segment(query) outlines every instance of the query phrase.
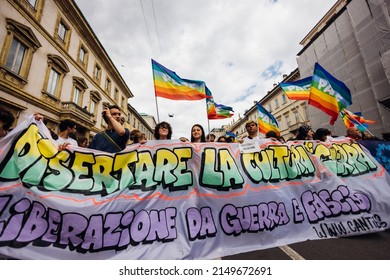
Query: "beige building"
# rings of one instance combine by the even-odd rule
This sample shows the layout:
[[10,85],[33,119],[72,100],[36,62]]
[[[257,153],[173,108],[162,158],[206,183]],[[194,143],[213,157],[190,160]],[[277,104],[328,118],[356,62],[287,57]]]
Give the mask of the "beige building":
[[[274,116],[278,123],[281,135],[285,140],[295,137],[298,127],[305,123],[311,125],[307,118],[307,101],[298,100],[292,101],[288,99],[284,92],[278,84],[274,84],[273,89],[266,94],[259,102],[264,108]],[[239,117],[239,119],[230,126],[228,130],[236,134],[239,139],[247,136],[245,125],[247,121],[252,120],[258,123],[258,111],[256,105],[257,101],[255,101],[253,106],[244,113],[244,117]],[[282,82],[292,82],[300,79],[299,70],[296,69],[288,75],[284,75]]]
[[[135,112],[128,112],[128,99],[134,96],[73,0],[1,0],[0,22],[0,104],[11,110],[19,120],[21,115],[39,112],[46,117],[48,127],[58,133],[58,123],[64,119],[71,119],[77,123],[78,135],[91,136],[107,127],[101,116],[103,104],[116,104],[121,108],[123,117],[129,119],[129,115],[143,119]],[[130,129],[134,128],[129,120],[127,125]]]

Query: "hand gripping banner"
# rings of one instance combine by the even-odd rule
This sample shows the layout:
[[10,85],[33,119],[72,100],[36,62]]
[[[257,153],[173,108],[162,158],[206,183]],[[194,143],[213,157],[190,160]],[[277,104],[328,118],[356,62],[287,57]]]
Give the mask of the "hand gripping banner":
[[224,143],[184,143],[172,141],[149,141],[143,145],[132,145],[116,155],[73,146],[59,152],[43,125],[31,119],[21,124],[0,141],[0,254],[22,259],[208,259],[310,240],[350,236],[382,231],[390,226],[390,175],[363,146],[345,140],[323,143],[311,141],[282,144],[268,139],[259,141],[260,152],[241,153],[238,144]]

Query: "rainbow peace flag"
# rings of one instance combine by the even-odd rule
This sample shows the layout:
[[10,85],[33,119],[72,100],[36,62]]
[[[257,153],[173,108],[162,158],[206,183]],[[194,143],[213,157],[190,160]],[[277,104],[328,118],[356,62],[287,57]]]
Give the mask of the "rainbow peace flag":
[[309,104],[323,111],[327,114],[331,116],[330,124],[333,125],[337,119],[340,111],[352,104],[352,99],[350,91],[344,83],[338,80],[329,73],[322,67],[316,62],[315,66],[310,89]]
[[374,124],[378,122],[371,120],[367,120],[363,118],[361,112],[357,112],[353,113],[345,109],[343,109],[340,113],[343,119],[344,123],[347,128],[354,127],[358,128],[358,130],[363,132],[364,131],[368,129],[368,124]]
[[272,114],[270,113],[263,107],[258,103],[257,102],[258,116],[258,122],[259,132],[263,134],[265,134],[270,131],[275,131],[275,133],[279,136],[280,136],[280,132],[277,121],[276,120]]
[[152,59],[153,78],[154,82],[155,96],[173,100],[199,100],[204,99],[209,97],[206,94],[206,86],[204,82],[200,81],[184,79],[180,78],[176,73],[170,70],[158,63]]
[[232,117],[234,115],[233,111],[234,112],[232,107],[221,104],[216,103],[213,98],[210,90],[209,90],[206,85],[206,92],[208,97],[206,100],[207,111],[208,117],[209,120],[216,119],[223,119]]
[[306,78],[292,82],[288,82],[282,83],[279,84],[282,89],[290,100],[308,100],[310,95],[310,89],[312,81],[312,77],[311,76]]

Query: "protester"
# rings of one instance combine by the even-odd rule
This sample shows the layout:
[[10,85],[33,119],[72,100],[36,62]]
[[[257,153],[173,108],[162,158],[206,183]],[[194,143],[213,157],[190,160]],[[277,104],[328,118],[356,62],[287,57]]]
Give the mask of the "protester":
[[362,133],[355,127],[351,127],[346,130],[346,137],[349,138],[353,140],[362,140]]
[[134,129],[130,132],[129,137],[129,143],[127,144],[131,144],[130,145],[134,143],[134,135],[139,132],[141,131],[137,129]]
[[380,138],[372,134],[367,131],[363,131],[365,132],[362,132],[362,140],[373,140],[377,141],[381,140]]
[[[195,143],[202,143],[206,142],[206,139],[203,127],[200,124],[196,124],[192,126],[191,131],[191,138],[190,142]],[[182,137],[179,139],[183,142],[188,142],[188,139],[184,137]]]
[[326,142],[331,135],[331,131],[325,128],[318,128],[315,132],[313,136],[313,140],[317,140],[322,142]]
[[[0,107],[0,139],[4,138],[11,130],[11,127],[15,119],[14,115],[8,110],[3,107]],[[44,117],[40,114],[36,112],[33,115],[35,120],[38,121],[44,121]]]
[[133,144],[144,144],[148,141],[147,140],[145,133],[139,131],[139,132],[136,133],[133,138]]
[[58,135],[57,143],[58,145],[69,144],[74,146],[78,146],[78,144],[76,140],[72,138],[72,135],[75,139],[76,125],[76,123],[69,119],[67,119],[60,122],[59,127],[60,132]]
[[15,118],[12,113],[4,108],[0,107],[0,139],[6,136],[8,133],[15,119]]
[[170,124],[164,121],[156,125],[155,129],[154,130],[154,136],[156,140],[170,140],[172,136],[173,130],[172,132],[172,128]]
[[245,128],[247,132],[248,136],[243,138],[244,139],[239,139],[238,142],[241,143],[245,142],[245,140],[250,139],[260,140],[262,138],[258,135],[259,133],[258,125],[255,121],[251,120],[249,121],[247,121],[245,125]]
[[223,136],[223,135],[219,137],[218,138],[216,142],[222,142],[220,143],[227,142],[226,136]]
[[294,140],[312,140],[314,135],[314,132],[310,126],[306,124],[302,124],[298,129],[298,133]]
[[215,142],[215,140],[216,136],[213,134],[208,134],[206,137],[206,142]]
[[235,137],[233,136],[228,136],[227,139],[228,144],[229,143],[233,143],[237,142]]
[[265,138],[269,138],[274,141],[278,141],[278,137],[276,132],[274,131],[269,131],[265,134]]
[[84,148],[88,147],[88,138],[84,137],[79,137],[81,138],[78,138],[77,142],[79,147],[83,147]]
[[107,129],[104,131],[96,134],[88,147],[92,149],[95,149],[107,152],[114,153],[121,151],[125,148],[129,138],[130,131],[126,128],[121,125],[121,113],[120,108],[116,105],[112,105],[105,109],[104,109],[102,114],[103,118],[108,125]]

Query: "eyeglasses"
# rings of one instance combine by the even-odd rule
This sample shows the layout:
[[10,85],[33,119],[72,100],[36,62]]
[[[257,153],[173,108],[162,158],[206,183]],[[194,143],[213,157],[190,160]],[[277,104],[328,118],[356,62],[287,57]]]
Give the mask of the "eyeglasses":
[[159,129],[170,129],[166,126],[160,126]]

